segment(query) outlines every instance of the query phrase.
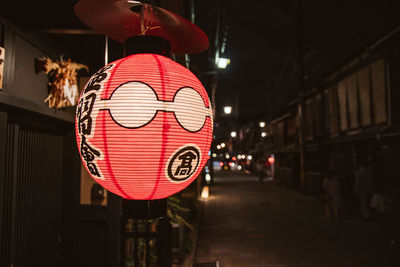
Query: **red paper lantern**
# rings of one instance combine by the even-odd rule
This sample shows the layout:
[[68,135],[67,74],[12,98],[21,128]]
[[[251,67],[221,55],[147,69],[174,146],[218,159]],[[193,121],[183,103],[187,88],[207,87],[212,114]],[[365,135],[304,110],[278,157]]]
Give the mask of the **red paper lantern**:
[[139,199],[144,200],[165,198],[180,191],[190,184],[200,173],[205,164],[212,139],[212,109],[206,92],[200,81],[187,69],[179,64],[163,56],[152,54],[136,54],[116,61],[104,67],[91,77],[81,94],[76,113],[76,135],[78,147],[83,163],[93,178],[106,189],[127,199]]

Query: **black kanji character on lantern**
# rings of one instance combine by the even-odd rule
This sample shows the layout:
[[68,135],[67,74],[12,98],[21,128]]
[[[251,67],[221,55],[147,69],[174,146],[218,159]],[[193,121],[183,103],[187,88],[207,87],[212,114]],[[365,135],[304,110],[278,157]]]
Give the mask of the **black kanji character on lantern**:
[[178,157],[181,161],[181,165],[177,167],[177,168],[174,175],[185,175],[189,174],[192,168],[192,162],[195,158],[196,160],[196,155],[191,151],[187,151],[187,152],[183,154]]
[[186,145],[176,152],[174,154],[170,159],[168,163],[168,166],[167,170],[169,178],[174,181],[182,182],[192,177],[197,170],[201,159],[200,153],[198,148],[192,145]]

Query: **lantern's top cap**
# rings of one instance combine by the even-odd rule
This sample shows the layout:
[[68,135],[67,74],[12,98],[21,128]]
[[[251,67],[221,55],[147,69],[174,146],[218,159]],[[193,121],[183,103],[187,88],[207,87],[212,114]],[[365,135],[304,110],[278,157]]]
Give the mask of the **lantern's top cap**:
[[75,6],[75,15],[87,25],[97,31],[119,42],[124,42],[127,38],[139,35],[149,35],[161,37],[167,39],[171,45],[171,52],[179,54],[190,53],[198,53],[207,49],[209,45],[209,40],[205,33],[198,27],[184,18],[167,10],[137,1],[123,0],[80,0]]

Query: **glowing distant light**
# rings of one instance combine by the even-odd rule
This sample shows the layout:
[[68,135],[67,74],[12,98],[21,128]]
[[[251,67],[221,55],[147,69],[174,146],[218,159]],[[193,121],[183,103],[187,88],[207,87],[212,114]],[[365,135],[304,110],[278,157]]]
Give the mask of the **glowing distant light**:
[[224,165],[223,162],[221,162],[218,164],[222,167]]
[[208,172],[205,176],[205,180],[208,182],[212,181],[211,180],[211,176]]
[[230,168],[228,166],[224,166],[224,170],[228,170]]
[[230,133],[231,137],[235,138],[237,135],[238,134],[234,131],[233,131]]
[[274,157],[269,157],[268,160],[269,163],[272,164],[273,164],[275,160]]
[[241,164],[240,166],[239,164],[237,168],[239,169],[237,170],[239,170],[243,169],[242,168]]
[[266,137],[267,135],[267,133],[266,132],[262,132],[261,135],[261,137]]
[[225,69],[230,63],[230,59],[226,58],[218,58],[216,64],[217,62],[217,67],[220,69]]
[[248,160],[252,160],[252,155],[248,155],[247,158]]
[[225,143],[221,143],[220,147],[221,146],[223,148],[227,145]]
[[232,159],[234,161],[238,160],[237,159],[237,157],[233,156]]
[[227,114],[231,114],[232,110],[232,107],[230,106],[226,106],[222,109],[224,109],[224,113]]
[[217,145],[217,149],[221,149],[221,145]]
[[212,155],[213,158],[217,157],[217,155],[218,154],[214,153]]
[[262,128],[266,126],[266,123],[264,122],[259,122],[259,126]]
[[231,158],[230,157],[229,154],[226,154],[225,157],[227,159]]
[[206,199],[209,197],[209,188],[208,186],[204,186],[202,190],[201,197],[201,198]]

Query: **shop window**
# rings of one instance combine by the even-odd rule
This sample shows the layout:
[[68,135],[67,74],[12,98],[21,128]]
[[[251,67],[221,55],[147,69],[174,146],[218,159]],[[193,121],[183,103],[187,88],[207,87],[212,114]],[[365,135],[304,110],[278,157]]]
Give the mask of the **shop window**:
[[382,59],[371,65],[372,87],[373,110],[373,114],[374,122],[377,124],[383,123],[387,121],[387,109],[385,81],[385,69],[384,60]]
[[346,79],[346,84],[348,97],[349,115],[350,128],[355,129],[359,127],[358,116],[358,96],[357,83],[356,74],[353,74]]
[[357,73],[357,77],[359,93],[360,105],[360,111],[361,119],[360,117],[361,126],[367,126],[371,124],[372,123],[371,116],[371,97],[370,74],[370,66],[367,66],[361,70]]
[[339,103],[340,129],[343,131],[347,131],[348,129],[348,120],[347,118],[348,114],[347,105],[348,107],[347,101],[347,97],[346,82],[344,81],[342,81],[338,83],[338,97]]

